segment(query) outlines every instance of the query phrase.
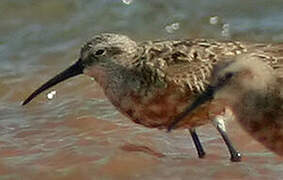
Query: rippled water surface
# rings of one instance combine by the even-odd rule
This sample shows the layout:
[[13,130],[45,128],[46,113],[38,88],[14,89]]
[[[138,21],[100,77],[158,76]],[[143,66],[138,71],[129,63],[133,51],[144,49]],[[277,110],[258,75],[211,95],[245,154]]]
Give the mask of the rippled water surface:
[[[92,0],[45,0],[1,0],[0,7],[0,151],[0,179],[10,180],[21,179],[122,179],[170,179],[174,180],[185,179],[283,179],[283,160],[265,149],[242,131],[236,123],[232,122],[227,125],[234,144],[244,155],[242,163],[231,163],[225,146],[214,128],[210,125],[200,127],[199,134],[207,152],[206,159],[198,159],[187,131],[181,130],[169,134],[163,131],[148,129],[132,122],[118,113],[105,97],[99,86],[87,77],[81,76],[69,80],[44,93],[28,105],[24,107],[20,105],[24,98],[41,84],[76,60],[82,43],[96,33],[103,32],[123,33],[138,41],[153,39],[194,38],[198,37],[240,40],[258,42],[283,42],[283,2],[279,0],[236,1],[218,0],[180,0],[176,1],[166,0]],[[55,98],[47,99],[47,93],[56,89]]]

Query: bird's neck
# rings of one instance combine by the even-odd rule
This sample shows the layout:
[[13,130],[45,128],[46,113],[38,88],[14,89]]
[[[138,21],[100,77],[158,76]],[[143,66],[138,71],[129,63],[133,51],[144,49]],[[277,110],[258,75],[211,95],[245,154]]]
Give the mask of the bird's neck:
[[102,87],[105,92],[106,95],[111,94],[113,94],[113,96],[121,96],[126,94],[131,91],[135,91],[139,89],[143,80],[139,73],[135,72],[132,68],[127,65],[115,64],[116,63],[109,64],[108,62],[108,64],[101,66],[103,65],[89,67],[84,73],[89,76],[94,78],[98,84]]
[[243,95],[242,98],[238,99],[237,102],[233,103],[234,108],[236,111],[237,116],[239,116],[239,120],[244,119],[243,123],[248,123],[246,124],[255,123],[259,123],[265,119],[271,119],[275,120],[274,116],[282,116],[282,109],[283,99],[280,94],[280,88],[273,85],[276,87],[271,87],[271,88],[263,92],[255,91],[251,91]]

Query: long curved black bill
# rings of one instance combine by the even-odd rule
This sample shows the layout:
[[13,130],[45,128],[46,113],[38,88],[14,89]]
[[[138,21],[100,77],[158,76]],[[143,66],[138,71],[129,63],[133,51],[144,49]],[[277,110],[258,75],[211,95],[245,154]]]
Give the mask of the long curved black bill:
[[213,99],[213,96],[215,92],[215,88],[210,86],[209,86],[206,91],[201,94],[193,103],[189,106],[180,114],[173,120],[171,124],[169,124],[167,131],[169,132],[176,127],[177,124],[186,117],[189,113],[193,111],[202,104],[208,101],[209,100]]
[[42,92],[55,85],[65,80],[75,76],[83,73],[84,66],[83,65],[81,60],[79,59],[76,63],[72,65],[68,68],[62,72],[57,75],[53,78],[48,81],[32,93],[22,104],[23,105],[27,104],[28,103],[34,98]]

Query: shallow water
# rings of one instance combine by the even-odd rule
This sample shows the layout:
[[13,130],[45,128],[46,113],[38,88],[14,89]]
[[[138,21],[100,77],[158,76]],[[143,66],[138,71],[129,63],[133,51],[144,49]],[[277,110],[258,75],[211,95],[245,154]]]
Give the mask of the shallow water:
[[[23,0],[19,1],[1,0],[0,7],[0,135],[0,179],[10,180],[19,179],[143,179],[245,179],[283,179],[282,159],[268,151],[242,131],[236,123],[232,122],[228,124],[229,133],[234,143],[244,156],[242,163],[231,163],[225,146],[214,128],[210,125],[200,127],[199,134],[207,152],[207,159],[198,159],[187,131],[180,130],[169,134],[163,131],[149,129],[135,124],[118,113],[105,97],[98,85],[87,77],[81,76],[67,81],[42,94],[24,108],[20,105],[24,98],[41,84],[76,60],[82,43],[98,32],[113,32],[125,34],[136,40],[184,38],[194,38],[198,37],[240,40],[258,42],[283,42],[283,4],[281,0],[235,1],[216,0],[212,1],[182,0],[176,1],[167,0],[137,1],[103,0],[99,1],[77,0],[46,1],[40,0]],[[56,89],[55,99],[48,100],[47,93]]]

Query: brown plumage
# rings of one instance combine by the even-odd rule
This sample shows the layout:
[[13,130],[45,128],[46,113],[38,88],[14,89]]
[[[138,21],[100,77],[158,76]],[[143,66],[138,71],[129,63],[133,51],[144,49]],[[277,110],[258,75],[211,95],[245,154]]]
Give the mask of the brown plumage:
[[[41,92],[50,87],[66,79],[83,73],[95,78],[103,89],[105,94],[116,108],[135,122],[151,128],[166,128],[184,109],[189,104],[201,93],[205,91],[213,68],[213,64],[223,60],[243,53],[254,52],[264,61],[268,62],[271,67],[276,68],[282,57],[280,45],[251,44],[234,41],[220,42],[212,40],[199,39],[195,40],[155,41],[149,41],[137,43],[126,36],[116,34],[105,33],[92,37],[82,48],[79,60],[73,65],[43,85],[22,103],[26,104],[32,99]],[[199,141],[194,128],[210,122],[208,115],[208,108],[203,106],[190,116],[186,117],[186,123],[182,124],[182,128],[189,128],[200,157],[204,157],[204,152]],[[235,150],[232,154],[232,160],[238,161],[241,157]]]
[[[230,60],[219,62],[215,67],[210,82],[210,86],[206,92],[202,93],[194,103],[195,104],[194,108],[187,108],[191,110],[185,112],[188,116],[190,112],[194,112],[203,103],[213,104],[215,106],[223,106],[230,109],[235,117],[240,123],[244,129],[265,146],[279,155],[283,156],[283,94],[282,73],[283,69],[279,63],[276,69],[273,68],[254,54],[244,54]],[[210,113],[210,119],[212,119],[219,114],[216,113]],[[188,121],[185,118],[180,121]],[[202,98],[202,102],[198,100]]]

